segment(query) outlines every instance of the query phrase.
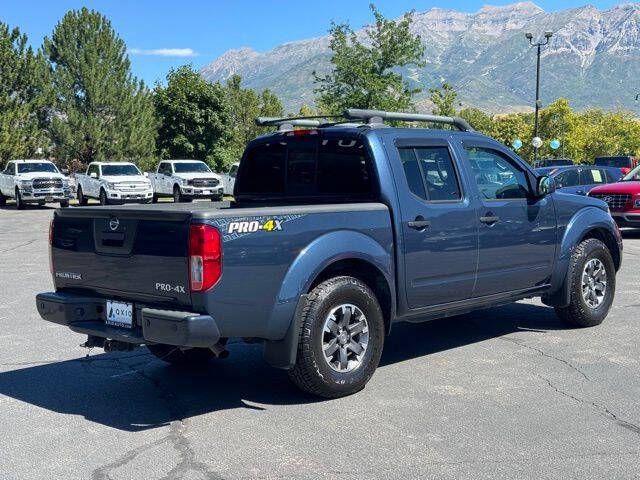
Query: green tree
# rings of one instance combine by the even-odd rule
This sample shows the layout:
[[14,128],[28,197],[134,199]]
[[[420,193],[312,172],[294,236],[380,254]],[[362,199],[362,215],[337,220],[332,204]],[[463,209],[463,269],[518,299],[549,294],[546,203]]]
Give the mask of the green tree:
[[450,116],[456,116],[456,111],[455,104],[457,97],[457,93],[454,87],[449,82],[443,81],[440,87],[429,88],[431,102],[434,104],[433,113],[435,115]]
[[458,116],[464,119],[477,131],[486,135],[490,135],[493,130],[494,121],[493,117],[476,108],[466,108],[458,111]]
[[114,31],[109,20],[98,12],[84,8],[69,11],[56,26],[51,37],[44,38],[44,50],[51,64],[51,75],[56,96],[56,100],[49,127],[57,156],[77,160],[84,164],[96,160],[124,159],[137,160],[152,155],[155,146],[156,124],[151,94],[141,81],[132,76],[124,42]]
[[229,158],[228,148],[231,137],[230,127],[232,120],[230,104],[224,88],[218,83],[212,84],[203,79],[191,66],[187,65],[170,71],[167,77],[167,87],[157,85],[154,91],[154,103],[160,122],[157,145],[161,158],[186,158],[206,161],[216,170],[222,170]]
[[314,79],[317,86],[314,92],[320,95],[315,101],[321,111],[340,113],[346,108],[367,108],[387,110],[410,110],[414,108],[412,98],[420,89],[411,89],[396,69],[409,65],[423,66],[424,47],[419,36],[411,33],[410,28],[413,18],[413,12],[406,13],[399,21],[387,20],[372,3],[370,7],[375,19],[375,24],[365,30],[364,39],[361,40],[348,23],[332,24],[330,31],[331,36],[330,47],[333,53],[331,60],[333,69],[328,75],[320,76],[314,72]]
[[38,149],[48,150],[49,143],[43,123],[52,98],[49,82],[47,64],[41,52],[35,53],[27,44],[27,37],[16,28],[12,29],[0,21],[0,160],[4,161],[15,158],[36,156]]
[[258,127],[255,123],[256,117],[284,117],[284,110],[282,104],[277,96],[267,89],[258,94],[252,89],[241,88],[241,75],[234,75],[227,82],[224,87],[230,106],[230,129],[231,137],[227,152],[230,157],[224,161],[228,164],[239,160],[248,142],[257,136],[272,131],[274,127]]

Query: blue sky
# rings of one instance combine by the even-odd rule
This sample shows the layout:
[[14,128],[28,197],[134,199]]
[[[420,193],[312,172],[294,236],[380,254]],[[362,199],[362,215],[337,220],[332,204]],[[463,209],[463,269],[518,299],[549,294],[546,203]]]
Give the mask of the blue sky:
[[[128,46],[134,74],[152,86],[158,79],[162,81],[170,68],[191,62],[197,69],[204,66],[228,49],[248,46],[260,51],[268,50],[283,42],[326,34],[331,20],[348,21],[357,28],[371,21],[368,5],[371,0],[323,0],[319,1],[291,0],[185,0],[181,2],[165,0],[97,0],[93,1],[57,0],[1,0],[0,21],[20,27],[35,47],[39,47],[44,36],[49,36],[55,25],[67,10],[86,6],[104,13]],[[514,1],[452,0],[376,0],[375,4],[387,17],[396,17],[409,10],[423,11],[436,7],[471,12],[477,11],[486,3],[497,5],[510,4]],[[575,7],[590,3],[604,10],[620,2],[611,0],[545,1],[534,2],[548,11]]]

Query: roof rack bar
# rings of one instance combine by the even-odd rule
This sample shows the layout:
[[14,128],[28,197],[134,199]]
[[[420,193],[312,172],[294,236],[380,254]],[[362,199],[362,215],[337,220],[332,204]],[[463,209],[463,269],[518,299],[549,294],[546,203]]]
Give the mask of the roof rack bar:
[[344,115],[346,118],[364,120],[370,123],[383,123],[384,119],[389,120],[415,122],[426,122],[446,124],[456,126],[459,130],[469,132],[474,131],[470,124],[462,118],[458,117],[452,117],[413,113],[395,112],[390,112],[377,110],[357,109],[346,109]]

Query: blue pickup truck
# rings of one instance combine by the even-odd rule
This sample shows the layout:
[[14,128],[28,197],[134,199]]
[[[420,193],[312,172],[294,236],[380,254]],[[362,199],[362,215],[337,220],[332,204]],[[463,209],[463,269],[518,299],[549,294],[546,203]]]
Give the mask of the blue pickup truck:
[[[278,126],[278,131],[251,141],[240,163],[232,204],[220,207],[210,203],[137,205],[58,209],[50,226],[51,271],[56,291],[36,295],[40,317],[88,336],[86,344],[112,350],[144,345],[156,356],[175,365],[207,361],[227,356],[226,341],[232,337],[263,343],[266,362],[287,370],[294,383],[307,392],[327,398],[349,395],[363,388],[378,366],[385,339],[397,321],[421,322],[534,297],[555,308],[560,317],[576,327],[595,326],[605,319],[614,298],[616,273],[621,264],[622,239],[604,201],[556,192],[551,178],[537,175],[522,159],[496,141],[474,132],[463,119],[365,110],[347,110],[348,122],[323,123],[316,119],[259,119],[259,124]],[[390,128],[384,120],[447,123],[446,129]]]

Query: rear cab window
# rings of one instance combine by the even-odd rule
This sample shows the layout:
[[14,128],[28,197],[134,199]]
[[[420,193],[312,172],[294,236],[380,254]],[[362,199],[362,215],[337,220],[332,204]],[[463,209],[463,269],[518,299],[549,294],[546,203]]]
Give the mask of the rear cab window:
[[360,138],[344,135],[327,134],[323,131],[312,134],[272,137],[266,142],[249,147],[241,163],[237,189],[238,199],[255,200],[269,199],[276,200],[290,199],[316,201],[365,201],[375,199],[377,190],[374,180],[372,162],[366,146]]
[[459,180],[453,161],[448,148],[443,146],[423,146],[419,147],[403,147],[398,149],[409,189],[413,194],[427,201],[459,201],[462,197]]

